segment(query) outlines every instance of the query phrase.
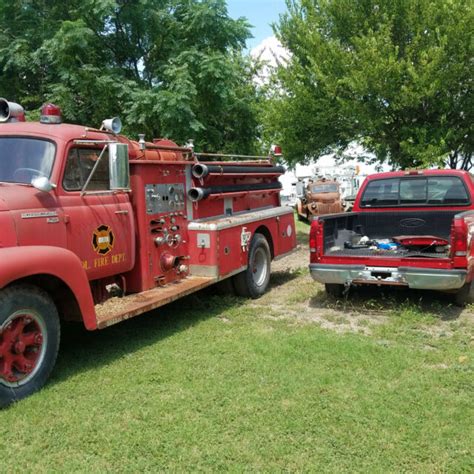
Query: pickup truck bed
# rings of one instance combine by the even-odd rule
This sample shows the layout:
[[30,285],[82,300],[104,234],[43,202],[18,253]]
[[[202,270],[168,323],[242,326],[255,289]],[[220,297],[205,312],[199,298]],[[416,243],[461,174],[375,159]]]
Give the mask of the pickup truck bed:
[[374,257],[381,256],[391,258],[425,257],[430,258],[448,258],[448,248],[442,249],[438,246],[430,246],[415,248],[400,247],[395,250],[372,249],[366,248],[347,248],[348,243],[356,246],[362,237],[366,237],[370,240],[392,239],[393,237],[407,234],[421,236],[430,235],[445,239],[449,241],[451,226],[456,211],[436,211],[367,212],[350,213],[327,216],[320,220],[323,224],[324,246],[323,255],[332,256]]

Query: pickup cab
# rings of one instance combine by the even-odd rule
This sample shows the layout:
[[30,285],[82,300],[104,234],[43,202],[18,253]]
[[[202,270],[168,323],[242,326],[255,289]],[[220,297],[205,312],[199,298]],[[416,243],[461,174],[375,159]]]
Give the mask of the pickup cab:
[[385,285],[419,289],[436,290],[453,293],[457,304],[466,304],[474,301],[474,291],[472,283],[474,276],[474,244],[472,237],[474,230],[474,189],[473,176],[467,171],[447,169],[387,172],[368,176],[358,193],[354,205],[353,212],[320,216],[312,220],[310,234],[310,272],[313,279],[324,284],[327,292],[334,296],[340,296],[352,286],[367,285]]

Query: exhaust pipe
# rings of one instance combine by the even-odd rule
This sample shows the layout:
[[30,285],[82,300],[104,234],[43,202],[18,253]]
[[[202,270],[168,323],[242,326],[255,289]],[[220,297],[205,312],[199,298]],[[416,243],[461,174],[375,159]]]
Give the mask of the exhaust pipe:
[[264,167],[260,166],[243,166],[209,165],[201,163],[198,163],[193,166],[192,173],[195,178],[200,179],[210,175],[247,175],[251,174],[266,175],[280,175],[284,173],[286,169],[282,166],[268,166]]
[[7,121],[16,122],[24,122],[25,120],[24,110],[23,107],[16,103],[10,102],[3,98],[0,98],[0,123],[9,122]]
[[278,182],[268,183],[246,184],[241,185],[219,186],[204,188],[191,188],[188,192],[188,197],[191,201],[196,202],[206,198],[211,195],[241,192],[242,193],[249,191],[257,191],[278,190],[282,188],[282,183]]

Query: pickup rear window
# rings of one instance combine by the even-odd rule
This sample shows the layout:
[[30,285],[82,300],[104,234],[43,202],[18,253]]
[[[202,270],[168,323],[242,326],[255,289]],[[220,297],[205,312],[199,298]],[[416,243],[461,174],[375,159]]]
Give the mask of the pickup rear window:
[[360,207],[391,207],[396,206],[400,207],[411,206],[439,206],[466,205],[470,204],[470,199],[466,188],[462,180],[456,176],[440,176],[420,177],[397,178],[390,178],[371,181],[366,188],[361,199]]

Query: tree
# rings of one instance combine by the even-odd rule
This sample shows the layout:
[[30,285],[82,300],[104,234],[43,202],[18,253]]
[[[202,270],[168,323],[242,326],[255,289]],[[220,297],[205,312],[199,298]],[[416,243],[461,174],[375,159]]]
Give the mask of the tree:
[[293,163],[310,159],[331,151],[342,151],[353,141],[359,141],[380,160],[401,168],[416,166],[448,165],[470,168],[474,146],[472,125],[473,119],[473,80],[472,76],[474,7],[470,0],[287,0],[288,12],[281,16],[275,31],[283,44],[291,53],[291,59],[278,70],[272,99],[266,111],[265,120],[275,139],[284,145],[286,158]]
[[122,116],[127,134],[146,133],[147,138],[167,136],[181,143],[193,137],[199,149],[253,151],[256,135],[255,100],[256,92],[252,82],[252,65],[243,52],[250,28],[245,19],[233,20],[228,15],[225,0],[71,0],[67,2],[56,0],[4,0],[0,5],[0,89],[5,97],[25,105],[28,110],[37,110],[44,101],[57,102],[62,108],[66,120],[78,123],[97,125],[106,117],[117,115]]

